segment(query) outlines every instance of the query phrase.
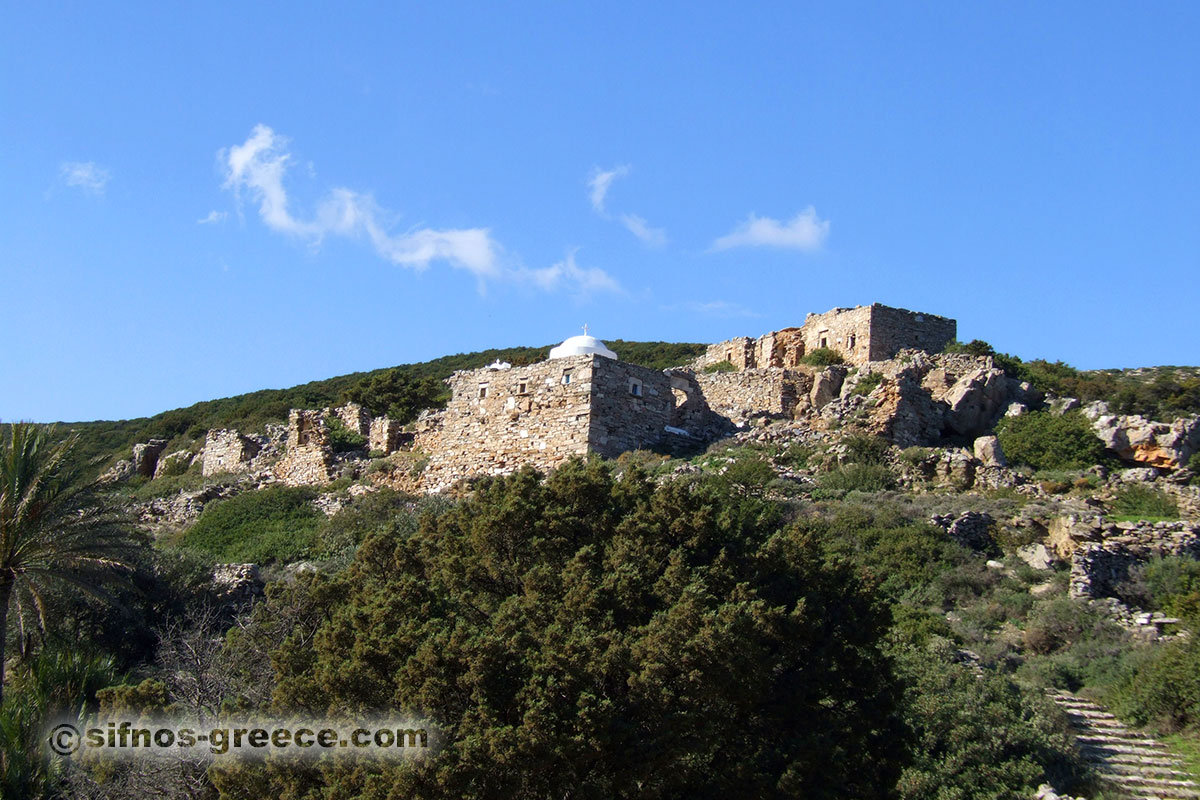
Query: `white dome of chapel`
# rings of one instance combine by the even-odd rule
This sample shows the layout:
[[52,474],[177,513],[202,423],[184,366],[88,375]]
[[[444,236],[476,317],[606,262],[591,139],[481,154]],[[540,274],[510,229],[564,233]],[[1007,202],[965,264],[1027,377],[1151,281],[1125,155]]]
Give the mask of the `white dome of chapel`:
[[567,339],[560,345],[551,349],[549,355],[550,359],[561,358],[582,355],[595,354],[616,360],[618,356],[612,351],[600,340],[587,334],[585,326],[583,335],[573,336]]

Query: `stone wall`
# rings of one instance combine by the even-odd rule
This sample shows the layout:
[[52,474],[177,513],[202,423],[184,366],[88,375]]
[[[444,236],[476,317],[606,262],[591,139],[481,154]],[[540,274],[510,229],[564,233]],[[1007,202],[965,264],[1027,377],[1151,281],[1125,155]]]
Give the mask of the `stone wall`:
[[134,444],[132,448],[132,466],[135,473],[151,479],[156,471],[158,458],[168,443],[165,439],[152,439],[145,443]]
[[751,369],[740,372],[696,374],[695,378],[709,409],[739,425],[755,417],[793,417],[800,397],[807,397],[812,387],[812,376],[804,371],[779,369]]
[[853,308],[836,308],[822,314],[808,314],[801,330],[806,352],[822,348],[828,348],[840,352],[848,363],[859,364],[876,359],[872,345],[872,316],[875,306],[860,306]]
[[755,358],[756,340],[746,337],[737,337],[715,344],[709,345],[705,354],[691,363],[698,372],[711,365],[727,361],[731,363],[739,370],[756,367]]
[[370,420],[368,435],[368,449],[373,452],[377,451],[388,454],[400,448],[405,439],[411,440],[411,436],[404,433],[401,425],[398,421],[385,416]]
[[285,454],[275,465],[275,476],[286,485],[318,485],[328,483],[332,480],[331,469],[333,459],[323,411],[292,409],[289,416],[287,447]]
[[214,429],[207,432],[203,453],[202,473],[205,477],[220,473],[247,472],[250,461],[260,449],[257,443],[233,429]]
[[371,413],[362,406],[356,403],[348,403],[347,405],[335,408],[326,412],[338,418],[348,430],[365,437],[369,437],[372,421]]
[[954,319],[875,304],[870,307],[870,352],[868,360],[882,360],[895,357],[902,349],[917,349],[932,353],[938,353],[957,336],[957,324]]
[[429,463],[421,479],[424,487],[435,491],[471,474],[505,474],[527,465],[549,470],[572,456],[587,453],[590,427],[591,387],[595,360],[609,360],[599,356],[586,355],[552,360],[503,370],[482,369],[456,372],[448,381],[453,395],[444,412],[436,418],[440,425],[427,425],[425,430],[419,429],[413,446],[429,454]]
[[666,426],[671,423],[675,402],[670,377],[663,372],[632,364],[598,357],[593,364],[592,381],[592,397],[588,438],[590,450],[611,459],[623,452],[656,445],[662,440]]
[[1099,541],[1081,542],[1073,552],[1072,558],[1070,592],[1072,596],[1096,598],[1119,596],[1119,586],[1129,578],[1132,567],[1156,557],[1172,555],[1200,558],[1200,527],[1192,523],[1115,523],[1098,532]]

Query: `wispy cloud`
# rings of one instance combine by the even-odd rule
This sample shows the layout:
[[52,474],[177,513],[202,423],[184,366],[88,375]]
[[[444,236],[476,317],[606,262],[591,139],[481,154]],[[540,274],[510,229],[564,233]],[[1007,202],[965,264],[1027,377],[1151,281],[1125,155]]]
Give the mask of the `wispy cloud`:
[[403,232],[391,233],[387,218],[391,216],[376,203],[372,195],[340,187],[334,188],[320,201],[311,217],[301,217],[292,212],[284,180],[292,158],[287,149],[288,141],[266,125],[258,124],[245,142],[219,151],[219,158],[226,174],[224,186],[240,200],[244,193],[258,204],[260,218],[268,228],[306,241],[315,246],[329,235],[368,240],[379,255],[393,263],[419,270],[427,269],[432,261],[441,261],[470,272],[481,279],[499,277],[502,272],[497,260],[501,249],[486,228],[446,229],[415,227]]
[[663,246],[667,243],[668,238],[664,229],[650,227],[642,217],[630,214],[623,214],[620,218],[624,226],[639,239],[648,245],[655,247]]
[[59,170],[60,178],[67,186],[78,188],[88,193],[102,196],[111,177],[109,170],[93,162],[83,162],[65,161],[60,164]]
[[740,304],[722,300],[708,302],[688,301],[662,307],[667,311],[682,311],[694,314],[718,317],[756,317],[761,315]]
[[[607,196],[615,181],[630,174],[632,168],[628,165],[621,165],[608,170],[594,169],[592,176],[588,181],[589,197],[593,210],[601,217],[607,220],[613,219],[607,207]],[[624,227],[645,244],[655,247],[665,245],[668,239],[665,229],[652,227],[643,217],[635,214],[622,213],[616,217]]]
[[605,171],[596,168],[588,184],[590,192],[590,201],[594,210],[603,217],[607,218],[608,214],[606,206],[607,195],[614,181],[629,174],[630,169],[628,165],[624,165]]
[[205,217],[197,220],[197,224],[212,224],[219,223],[225,220],[228,216],[227,212],[221,211],[213,210]]
[[588,295],[598,292],[622,292],[619,282],[602,269],[593,267],[582,267],[577,264],[575,257],[577,249],[571,249],[563,260],[547,268],[522,270],[517,274],[525,280],[544,290],[549,291],[565,288],[579,295]]
[[767,217],[759,217],[753,214],[728,234],[717,239],[712,246],[712,250],[723,250],[738,247],[769,247],[810,251],[818,250],[829,236],[830,224],[828,220],[821,220],[813,207],[809,206],[786,223]]

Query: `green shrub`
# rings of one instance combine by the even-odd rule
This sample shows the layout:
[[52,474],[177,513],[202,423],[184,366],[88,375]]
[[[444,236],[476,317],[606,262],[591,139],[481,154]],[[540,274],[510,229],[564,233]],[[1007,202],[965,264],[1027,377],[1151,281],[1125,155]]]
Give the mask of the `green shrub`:
[[860,379],[854,387],[850,394],[853,395],[868,395],[881,384],[883,377],[882,373],[876,372],[872,372]]
[[1056,416],[1044,410],[1002,419],[995,429],[1003,451],[1010,462],[1026,465],[1036,470],[1058,470],[1083,469],[1101,462],[1105,454],[1103,443],[1094,433],[1088,420],[1076,412]]
[[1175,500],[1163,492],[1151,487],[1134,484],[1117,491],[1111,506],[1117,516],[1139,520],[1173,520],[1178,518],[1178,508]]
[[845,451],[842,463],[859,464],[885,464],[889,443],[881,437],[868,434],[849,434],[840,441]]
[[360,433],[347,427],[339,417],[331,415],[325,418],[325,422],[331,448],[336,453],[353,451],[363,448],[367,443],[367,439]]
[[1118,714],[1139,725],[1152,724],[1169,731],[1200,728],[1200,637],[1193,636],[1187,640],[1154,646],[1133,659],[1122,680],[1110,695]]
[[998,675],[979,674],[968,665],[953,662],[956,654],[947,644],[934,642],[927,648],[899,648],[895,669],[904,687],[900,716],[911,742],[909,759],[891,796],[905,800],[925,800],[929,798],[986,798],[995,800],[1032,795],[1041,783],[1050,782],[1058,788],[1074,790],[1081,786],[1087,772],[1073,744],[1065,719],[1045,698]]
[[1118,594],[1125,600],[1143,608],[1163,611],[1172,616],[1182,618],[1194,627],[1200,628],[1200,560],[1181,556],[1168,556],[1153,559],[1134,568],[1128,581],[1118,588]]
[[737,368],[730,360],[724,360],[707,365],[702,369],[702,373],[706,374],[730,372],[736,372]]
[[815,349],[807,353],[799,359],[800,363],[807,365],[821,367],[845,364],[845,359],[841,353],[831,348],[824,347]]
[[933,449],[919,446],[911,446],[902,450],[899,455],[902,461],[911,466],[917,466],[921,464],[932,455]]
[[323,517],[310,503],[316,494],[311,488],[272,486],[261,490],[244,493],[223,501],[216,501],[206,506],[197,522],[183,534],[182,545],[207,553],[219,562],[285,563],[306,557],[313,548]]
[[851,491],[873,492],[886,491],[896,487],[896,478],[890,468],[882,464],[853,463],[843,465],[822,473],[816,478],[817,492],[814,496],[821,498],[838,498]]

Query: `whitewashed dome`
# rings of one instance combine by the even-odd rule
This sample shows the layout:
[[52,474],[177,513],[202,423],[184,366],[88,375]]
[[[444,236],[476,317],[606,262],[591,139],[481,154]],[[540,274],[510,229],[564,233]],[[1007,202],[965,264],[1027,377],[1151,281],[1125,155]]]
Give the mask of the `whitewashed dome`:
[[565,340],[562,344],[551,349],[549,355],[550,359],[561,358],[582,355],[594,354],[617,360],[617,355],[598,339],[586,334],[573,336]]

